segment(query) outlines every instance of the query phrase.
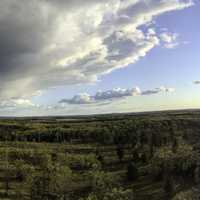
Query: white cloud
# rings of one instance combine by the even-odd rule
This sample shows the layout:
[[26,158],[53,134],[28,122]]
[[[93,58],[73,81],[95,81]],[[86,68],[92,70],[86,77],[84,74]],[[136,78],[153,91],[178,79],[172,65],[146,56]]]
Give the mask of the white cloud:
[[59,102],[59,103],[63,104],[62,103],[66,104],[64,103],[75,104],[88,104],[93,102],[93,99],[90,95],[86,93],[82,93],[82,94],[75,95],[72,99],[64,99]]
[[135,96],[140,95],[141,92],[139,88],[137,87],[130,89],[126,89],[116,88],[111,90],[105,91],[100,91],[95,94],[94,99],[97,101],[102,100],[106,100],[115,98],[119,98],[129,96]]
[[175,33],[164,32],[160,34],[160,38],[163,43],[164,43],[164,47],[169,49],[174,48],[179,45],[179,42],[177,40],[179,35],[176,33]]
[[149,36],[154,35],[156,35],[156,33],[155,29],[151,28],[149,28],[147,33]]
[[[99,76],[110,72],[114,70],[135,62],[142,57],[146,55],[149,51],[160,43],[160,38],[153,27],[146,32],[139,28],[143,25],[148,25],[153,21],[155,17],[167,12],[183,9],[192,5],[192,1],[188,0],[110,0],[106,1],[88,0],[83,1],[79,0],[39,1],[41,0],[0,0],[0,7],[0,42],[1,46],[0,57],[0,99],[17,98],[21,98],[25,96],[32,95],[35,91],[42,90],[62,85],[77,84],[93,82],[98,80]],[[169,42],[170,38],[165,36],[165,42],[168,47],[174,43]],[[87,98],[87,95],[82,95],[81,99]],[[173,39],[173,34],[170,39]]]
[[31,108],[38,107],[40,106],[33,103],[28,99],[9,99],[11,100],[6,100],[0,101],[0,108],[3,109],[11,109],[26,108]]
[[83,93],[76,95],[70,99],[63,99],[58,103],[62,103],[75,104],[85,104],[96,103],[102,101],[108,100],[117,99],[130,96],[136,96],[141,94],[140,88],[136,87],[135,88],[129,89],[113,88],[115,89],[104,91],[99,91],[93,96],[86,93]]
[[170,93],[175,91],[175,89],[173,88],[168,88],[163,86],[161,87],[150,90],[147,90],[141,91],[139,87],[137,87],[129,89],[115,88],[111,90],[104,91],[100,91],[98,92],[93,96],[89,94],[85,93],[80,94],[76,95],[70,99],[62,99],[59,103],[63,105],[68,104],[87,104],[98,103],[104,101],[111,100],[111,101],[119,99],[126,97],[136,96],[145,95],[151,95],[164,92],[166,93]]

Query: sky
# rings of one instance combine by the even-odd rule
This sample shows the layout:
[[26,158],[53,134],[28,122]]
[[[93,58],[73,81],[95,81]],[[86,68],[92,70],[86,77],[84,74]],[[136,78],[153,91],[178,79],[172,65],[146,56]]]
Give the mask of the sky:
[[110,113],[135,112],[180,109],[200,108],[200,26],[198,21],[200,17],[200,1],[195,0],[77,0],[0,0],[0,116],[33,116],[56,115],[80,115]]

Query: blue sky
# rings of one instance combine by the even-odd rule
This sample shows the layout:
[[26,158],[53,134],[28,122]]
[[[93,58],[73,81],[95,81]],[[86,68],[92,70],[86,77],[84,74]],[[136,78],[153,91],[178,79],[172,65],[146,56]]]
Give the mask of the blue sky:
[[[199,65],[200,61],[199,53],[200,49],[200,27],[197,22],[200,17],[200,1],[183,1],[179,0],[161,1],[150,0],[146,1],[135,1],[127,0],[122,3],[120,0],[113,1],[119,6],[113,7],[112,1],[105,6],[106,2],[102,1],[102,6],[96,1],[85,1],[88,7],[94,8],[94,13],[86,9],[87,17],[81,11],[86,8],[77,1],[69,1],[67,5],[56,5],[56,10],[52,10],[51,4],[43,5],[39,3],[35,5],[40,8],[45,6],[58,17],[60,26],[54,25],[60,32],[51,31],[49,26],[41,28],[55,36],[44,42],[44,46],[35,48],[35,44],[28,43],[25,49],[34,48],[42,53],[38,55],[30,53],[28,56],[23,54],[19,59],[23,61],[24,67],[19,66],[16,70],[5,73],[5,81],[1,81],[4,87],[0,88],[0,115],[65,115],[122,112],[130,112],[172,109],[200,108],[200,82],[198,83],[200,71]],[[23,26],[25,34],[29,23],[20,19],[15,25]],[[15,30],[13,23],[14,17],[7,21],[8,31]],[[39,30],[42,25],[33,18],[36,27],[32,31]],[[23,44],[17,43],[15,48],[23,47],[26,36],[20,40]],[[42,41],[42,31],[35,39],[38,43]],[[122,33],[120,41],[115,38],[117,33]],[[3,6],[9,10],[9,5],[4,2]],[[70,32],[69,27],[73,27],[76,32]],[[28,11],[33,5],[25,5]],[[30,57],[36,58],[38,62],[32,61]],[[68,45],[72,45],[73,49],[67,49]],[[2,62],[0,68],[5,72]],[[141,18],[145,14],[147,19]],[[0,30],[0,44],[2,35]],[[80,35],[74,36],[79,31]],[[109,9],[106,13],[104,8]],[[64,15],[67,10],[69,14]],[[10,44],[5,42],[5,46]],[[67,21],[68,17],[71,21]]]

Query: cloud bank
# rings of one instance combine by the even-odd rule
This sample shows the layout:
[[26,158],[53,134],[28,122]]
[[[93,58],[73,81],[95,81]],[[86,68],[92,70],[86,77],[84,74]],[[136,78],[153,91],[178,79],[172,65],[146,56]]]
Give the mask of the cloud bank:
[[[6,99],[21,98],[25,99],[29,96],[35,94],[35,92],[58,86],[94,82],[102,75],[135,62],[140,58],[146,55],[151,49],[160,44],[160,40],[171,44],[169,35],[160,35],[151,27],[146,30],[141,29],[141,26],[146,26],[157,16],[170,11],[180,10],[189,7],[193,4],[191,0],[105,0],[70,0],[66,1],[62,0],[0,0],[0,67],[0,101],[2,102]],[[108,98],[113,95],[128,96],[130,91],[119,91],[121,92],[112,91],[112,94],[98,94],[96,98]],[[74,101],[81,102],[90,101],[90,97],[85,94],[81,97],[74,97]],[[175,39],[172,35],[171,39]]]
[[137,96],[147,95],[151,95],[160,93],[164,92],[165,93],[170,93],[175,91],[175,89],[173,88],[162,87],[164,86],[150,90],[141,91],[139,87],[136,87],[131,89],[127,89],[115,88],[111,90],[104,91],[100,91],[98,92],[93,96],[89,94],[85,93],[78,94],[73,97],[70,99],[63,99],[58,103],[62,104],[87,104],[98,103],[104,101],[110,100],[111,101],[119,99],[126,97]]

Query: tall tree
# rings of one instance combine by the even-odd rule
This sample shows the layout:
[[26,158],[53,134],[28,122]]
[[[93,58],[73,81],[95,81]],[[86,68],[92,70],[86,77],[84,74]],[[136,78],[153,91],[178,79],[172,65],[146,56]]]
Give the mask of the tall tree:
[[127,171],[127,177],[129,181],[135,181],[138,177],[138,170],[134,162],[132,161],[128,164]]

